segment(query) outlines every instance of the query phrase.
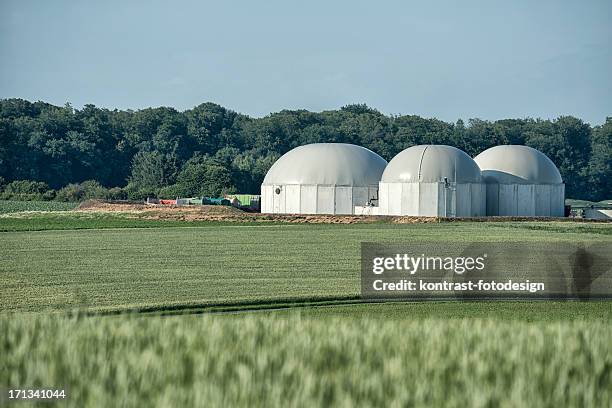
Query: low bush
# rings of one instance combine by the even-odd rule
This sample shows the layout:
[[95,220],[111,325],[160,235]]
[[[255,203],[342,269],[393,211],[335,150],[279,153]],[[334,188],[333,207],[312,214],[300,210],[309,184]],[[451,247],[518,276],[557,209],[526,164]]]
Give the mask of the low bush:
[[84,191],[80,184],[75,184],[71,183],[64,187],[59,190],[56,195],[56,199],[59,201],[63,201],[67,202],[74,201],[82,201],[84,196]]
[[106,198],[110,200],[125,200],[128,198],[127,193],[123,188],[117,187],[113,187],[109,189],[108,188],[107,196]]
[[0,189],[0,199],[7,200],[33,201],[46,200],[52,200],[55,196],[55,191],[49,188],[49,187],[46,183],[42,182],[26,180],[16,180],[9,183]]
[[179,197],[184,197],[191,196],[182,186],[175,184],[176,185],[167,186],[159,189],[157,195],[159,198],[172,199]]
[[157,190],[150,188],[141,188],[137,186],[132,183],[128,183],[128,185],[123,189],[126,195],[128,200],[143,200],[149,197],[157,197]]
[[[75,183],[69,184],[57,192],[56,197],[57,201],[74,202],[92,199],[111,199],[110,190],[106,188],[96,181],[94,180],[88,180],[81,183]],[[114,190],[113,195],[121,196],[125,195],[120,191]],[[126,199],[124,198],[116,198],[119,199]]]

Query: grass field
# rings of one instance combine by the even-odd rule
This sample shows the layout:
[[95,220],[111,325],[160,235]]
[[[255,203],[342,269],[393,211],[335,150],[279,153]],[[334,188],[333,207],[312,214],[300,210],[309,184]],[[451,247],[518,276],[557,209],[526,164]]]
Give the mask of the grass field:
[[[427,302],[359,303],[359,244],[363,241],[406,243],[428,241],[560,242],[569,241],[612,243],[611,224],[549,222],[506,222],[419,224],[291,225],[161,221],[128,218],[120,214],[49,213],[0,215],[0,332],[5,334],[0,346],[0,387],[69,387],[67,406],[297,406],[609,406],[612,402],[612,302]],[[132,311],[132,313],[107,316],[89,314]]]
[[24,211],[66,211],[74,209],[79,203],[46,201],[24,201],[0,200],[0,214],[23,212]]
[[306,318],[293,315],[286,318],[256,315],[241,315],[232,317],[200,317],[146,318],[120,317],[68,319],[55,316],[0,317],[0,330],[8,335],[0,346],[4,361],[1,369],[11,385],[26,380],[35,387],[68,387],[68,400],[61,406],[259,406],[263,407],[308,406],[450,406],[454,407],[523,406],[546,407],[572,406],[605,407],[612,403],[612,355],[609,343],[612,333],[609,322],[575,322],[530,324],[516,321],[466,319],[462,320],[435,319],[390,321],[378,319]]
[[[390,224],[320,225],[222,225],[211,223],[183,223],[181,227],[167,226],[168,221],[129,220],[131,226],[140,221],[149,228],[98,229],[97,224],[105,221],[94,218],[90,229],[2,232],[2,261],[0,265],[0,284],[4,293],[0,300],[0,309],[7,311],[63,310],[77,307],[101,310],[119,310],[138,307],[153,309],[202,306],[224,303],[303,299],[344,299],[358,297],[360,285],[359,274],[360,242],[480,241],[561,241],[565,240],[612,241],[608,224],[544,223],[465,223],[394,225]],[[0,227],[11,223],[11,218],[0,218]],[[76,222],[65,215],[66,223]]]

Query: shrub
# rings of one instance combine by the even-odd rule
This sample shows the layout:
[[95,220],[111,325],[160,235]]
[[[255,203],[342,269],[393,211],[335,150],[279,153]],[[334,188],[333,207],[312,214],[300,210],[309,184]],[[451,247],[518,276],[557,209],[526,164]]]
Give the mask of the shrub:
[[108,188],[107,198],[111,200],[125,200],[128,198],[127,193],[123,188],[118,187],[114,187],[109,189]]
[[159,198],[163,198],[172,199],[179,197],[185,197],[189,196],[189,193],[185,191],[183,187],[177,184],[172,185],[160,188],[157,195]]
[[98,182],[94,180],[88,180],[80,183],[82,190],[83,188],[84,199],[104,199],[108,198],[108,190],[104,187]]
[[132,200],[143,200],[149,197],[157,197],[157,193],[155,189],[149,188],[140,188],[133,183],[129,183],[124,189],[127,196],[127,199]]
[[47,197],[54,195],[54,190],[51,190],[47,184],[43,182],[32,181],[28,180],[16,180],[6,185],[0,197],[5,200],[19,200],[28,201],[49,199]]
[[57,201],[74,202],[92,199],[104,199],[109,198],[109,190],[104,187],[98,182],[94,180],[88,180],[79,184],[71,183],[59,190],[56,195]]
[[45,183],[41,182],[26,180],[17,180],[8,184],[5,188],[5,192],[15,194],[42,194],[49,190],[49,186]]
[[55,190],[51,189],[47,191],[42,195],[42,199],[45,201],[51,201],[55,199],[56,195],[57,192]]
[[84,192],[82,186],[78,184],[71,183],[57,191],[56,200],[60,201],[71,202],[75,202],[82,201],[84,196]]

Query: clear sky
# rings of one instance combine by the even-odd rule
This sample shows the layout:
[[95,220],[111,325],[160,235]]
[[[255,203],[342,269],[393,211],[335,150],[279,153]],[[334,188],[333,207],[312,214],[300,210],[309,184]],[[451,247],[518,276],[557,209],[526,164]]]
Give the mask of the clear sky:
[[489,1],[335,1],[331,0],[171,1],[0,0],[0,98],[17,97],[79,107],[87,103],[110,108],[139,108],[164,105],[183,110],[209,100],[239,112],[259,117],[283,109],[329,110],[350,103],[365,103],[387,114],[415,114],[451,121],[476,117],[490,120],[513,117],[555,118],[560,115],[574,115],[596,125],[612,114],[612,0],[560,1]]

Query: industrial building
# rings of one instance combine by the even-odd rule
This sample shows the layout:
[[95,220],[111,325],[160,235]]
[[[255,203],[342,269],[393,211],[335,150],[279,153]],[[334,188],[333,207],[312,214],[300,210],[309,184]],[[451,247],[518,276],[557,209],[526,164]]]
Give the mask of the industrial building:
[[266,175],[261,188],[261,213],[323,214],[353,214],[356,206],[377,205],[378,185],[387,162],[377,154],[365,148],[356,145],[336,143],[318,143],[298,147],[285,154],[276,161]]
[[442,217],[472,217],[485,215],[486,186],[482,181],[479,167],[471,157],[461,150],[454,147],[443,145],[417,145],[404,150],[394,157],[386,167],[379,184],[379,215],[433,216]]
[[376,153],[357,145],[334,143],[318,143],[298,147],[283,155],[269,170],[262,185],[261,208],[262,213],[313,214],[367,214],[448,217],[511,216],[563,217],[565,187],[558,169],[547,156],[533,148],[518,145],[496,146],[483,152],[474,159],[458,148],[442,145],[421,145],[408,148],[398,154],[388,163]]
[[493,147],[481,153],[474,159],[480,168],[483,179],[486,184],[486,214],[490,216],[531,216],[564,217],[564,201],[565,187],[558,169],[552,161],[543,153],[530,147],[519,145],[502,145]]

